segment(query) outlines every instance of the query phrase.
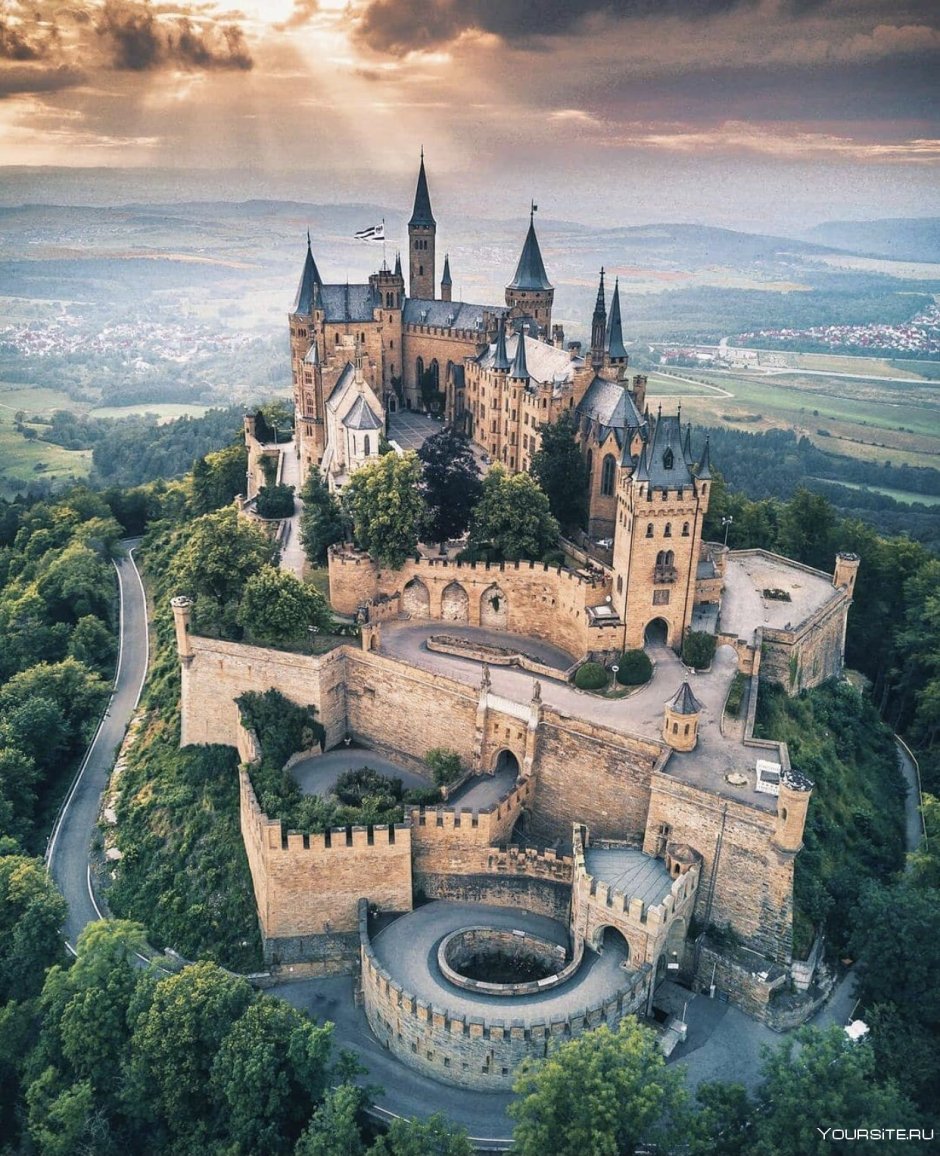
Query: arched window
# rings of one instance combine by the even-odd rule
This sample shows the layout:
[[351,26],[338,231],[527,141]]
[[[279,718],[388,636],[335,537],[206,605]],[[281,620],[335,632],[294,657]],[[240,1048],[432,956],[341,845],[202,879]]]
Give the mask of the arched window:
[[609,454],[604,457],[602,469],[601,492],[603,496],[608,496],[613,495],[616,464],[614,455]]
[[421,382],[424,372],[424,365],[423,358],[419,357],[416,360],[415,366],[416,384],[420,387]]
[[429,369],[433,377],[433,386],[435,390],[439,390],[439,365],[437,360],[435,357],[430,364]]
[[654,532],[653,523],[648,523],[646,531],[646,538],[653,538]]
[[664,553],[664,565],[669,566],[674,565],[674,552],[671,550],[669,550]]
[[338,332],[334,334],[334,344],[338,346],[339,344],[339,336]]
[[390,339],[389,346],[390,350],[394,350],[394,339]]
[[684,522],[682,530],[682,536],[689,536],[690,531],[689,522]]
[[666,552],[661,550],[657,553],[656,560],[656,566],[662,566],[665,564]]
[[371,453],[371,447],[370,436],[366,434],[363,441],[364,449],[364,455],[368,457]]
[[672,535],[671,527],[671,523],[666,523],[664,530],[664,537],[671,537]]

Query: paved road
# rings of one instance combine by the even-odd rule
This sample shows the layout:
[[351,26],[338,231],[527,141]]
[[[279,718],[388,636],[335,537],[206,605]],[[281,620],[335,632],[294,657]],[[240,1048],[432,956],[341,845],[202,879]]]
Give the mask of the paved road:
[[300,519],[303,508],[303,503],[298,496],[300,489],[300,465],[296,450],[295,443],[292,442],[282,448],[282,484],[294,486],[295,490],[295,511],[290,521],[288,533],[281,550],[281,568],[295,574],[298,578],[302,578],[306,561],[300,535]]
[[[101,918],[89,889],[89,861],[91,842],[95,831],[100,800],[131,717],[138,703],[147,669],[148,645],[146,606],[142,583],[130,551],[116,563],[120,595],[120,649],[113,693],[108,707],[50,838],[46,853],[47,866],[69,905],[65,930],[67,943],[73,947],[85,925]],[[133,541],[122,544],[132,549],[138,544]]]

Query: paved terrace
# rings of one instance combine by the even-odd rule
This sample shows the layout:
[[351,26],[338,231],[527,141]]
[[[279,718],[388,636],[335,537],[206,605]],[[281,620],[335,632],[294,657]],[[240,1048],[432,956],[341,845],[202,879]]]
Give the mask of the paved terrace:
[[[720,647],[709,673],[691,674],[675,653],[665,646],[646,647],[654,664],[654,674],[650,684],[624,699],[608,699],[576,689],[562,680],[562,673],[572,659],[562,651],[531,638],[473,627],[463,623],[446,623],[447,634],[504,646],[509,643],[559,669],[559,681],[542,678],[542,700],[561,714],[592,721],[623,733],[661,740],[664,704],[675,695],[684,680],[688,680],[703,709],[697,748],[688,754],[673,752],[664,771],[692,785],[742,801],[768,811],[776,810],[776,799],[753,791],[757,751],[720,734],[720,720],[730,683],[738,666],[731,647]],[[430,652],[426,646],[428,636],[442,632],[441,622],[404,622],[383,623],[381,653],[474,687],[480,686],[480,663],[472,659]],[[532,697],[534,676],[518,669],[490,666],[492,692],[520,703],[528,703]],[[749,784],[742,787],[729,784],[725,776],[733,772],[748,776]]]
[[[778,630],[797,627],[841,593],[833,587],[831,578],[776,557],[762,553],[739,552],[729,554],[726,565],[720,617],[722,631],[750,641],[757,626]],[[764,597],[763,590],[781,590],[790,595],[790,601]]]
[[429,777],[425,778],[378,755],[366,748],[351,747],[334,750],[299,761],[291,770],[304,795],[328,796],[341,775],[347,771],[368,767],[385,776],[401,779],[404,789],[425,788],[434,786]]

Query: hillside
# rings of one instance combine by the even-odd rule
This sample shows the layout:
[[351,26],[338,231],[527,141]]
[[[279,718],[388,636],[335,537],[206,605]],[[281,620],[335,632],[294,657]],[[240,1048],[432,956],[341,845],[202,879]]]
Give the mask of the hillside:
[[852,252],[863,255],[918,262],[940,262],[940,217],[872,220],[868,221],[833,221],[817,225],[805,234],[811,242]]

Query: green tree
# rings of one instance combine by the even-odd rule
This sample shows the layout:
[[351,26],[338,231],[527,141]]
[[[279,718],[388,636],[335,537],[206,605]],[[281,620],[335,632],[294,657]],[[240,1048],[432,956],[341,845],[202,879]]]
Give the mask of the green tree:
[[756,1108],[742,1084],[713,1082],[701,1084],[696,1091],[698,1109],[693,1119],[690,1150],[691,1156],[749,1156],[752,1134],[751,1120]]
[[263,486],[259,489],[256,500],[256,511],[259,517],[266,519],[279,519],[290,518],[293,514],[295,509],[294,494],[294,487],[286,484],[272,484]]
[[801,487],[784,507],[778,530],[777,547],[781,553],[798,561],[821,570],[831,571],[834,552],[833,539],[836,526],[836,518],[832,507],[825,498]]
[[460,537],[468,527],[472,510],[482,493],[479,471],[468,438],[452,429],[444,429],[426,440],[417,452],[423,466],[421,488],[428,512],[424,533],[427,540],[443,544],[446,540]]
[[[765,1050],[762,1069],[765,1079],[761,1089],[761,1110],[755,1117],[755,1134],[748,1152],[756,1156],[830,1156],[833,1144],[819,1130],[836,1127],[913,1127],[917,1119],[916,1109],[893,1084],[882,1085],[876,1080],[874,1051],[866,1041],[852,1042],[841,1027],[833,1026],[825,1031],[803,1027],[775,1050]],[[852,1144],[855,1151],[874,1154],[884,1149],[882,1142]]]
[[425,1119],[397,1119],[393,1120],[386,1135],[379,1138],[369,1151],[371,1156],[473,1156],[475,1149],[464,1130],[453,1125],[439,1112]]
[[473,512],[470,529],[470,546],[472,550],[489,553],[496,560],[540,559],[555,543],[559,533],[558,521],[551,515],[548,499],[531,476],[523,472],[510,476],[498,464],[488,472],[483,482],[483,493]]
[[539,431],[541,444],[531,460],[531,472],[548,498],[551,512],[567,533],[586,525],[588,510],[588,492],[589,480],[585,459],[576,439],[576,429],[572,411],[566,409],[557,422],[542,425]]
[[558,1047],[543,1061],[524,1060],[513,1087],[518,1097],[508,1109],[517,1122],[513,1134],[519,1156],[617,1156],[634,1151],[641,1141],[662,1143],[665,1150],[685,1138],[688,1129],[684,1117],[685,1094],[681,1072],[667,1067],[654,1032],[627,1016],[614,1032],[604,1025]]
[[697,670],[704,670],[710,666],[716,650],[716,640],[714,635],[706,632],[698,631],[692,631],[684,638],[682,646],[682,659],[685,664]]
[[462,769],[459,753],[452,749],[444,747],[438,747],[427,750],[424,761],[431,771],[434,784],[441,785],[453,782],[460,776]]
[[346,524],[341,505],[317,471],[311,471],[300,494],[303,505],[300,521],[301,540],[307,557],[312,565],[319,566],[326,562],[329,547],[344,540],[346,536]]
[[289,1153],[325,1091],[330,1073],[329,1063],[332,1041],[332,1025],[319,1026],[284,1001],[264,997],[247,1008],[225,1037],[211,1070],[211,1085],[217,1099],[225,1105],[226,1135],[244,1152]]
[[47,873],[41,860],[15,855],[0,856],[0,1005],[13,998],[26,999],[40,992],[46,968],[63,959],[64,949],[61,932],[66,913],[66,904]]
[[326,600],[319,591],[301,581],[291,573],[265,565],[247,580],[236,620],[252,641],[274,646],[295,644],[307,641],[309,627],[322,628],[330,625],[331,615]]
[[416,454],[409,450],[404,455],[388,454],[367,463],[353,474],[343,494],[344,506],[352,522],[354,539],[359,547],[370,554],[383,565],[398,569],[417,549],[419,530],[425,516],[425,505],[420,493],[421,466]]
[[26,1093],[29,1132],[41,1156],[74,1156],[78,1153],[95,1151],[90,1144],[94,1111],[94,1094],[90,1082],[82,1081],[66,1086],[55,1068],[49,1067],[31,1084]]
[[360,1120],[368,1100],[365,1090],[353,1084],[344,1083],[329,1092],[315,1112],[294,1151],[294,1156],[362,1156],[366,1151],[362,1140]]
[[244,444],[234,444],[195,460],[191,477],[191,511],[197,515],[202,515],[231,504],[235,496],[246,492],[248,457]]
[[175,565],[176,585],[178,592],[196,596],[196,610],[201,624],[221,628],[233,625],[248,579],[264,566],[276,564],[278,549],[259,528],[237,514],[234,508],[229,507],[197,518],[185,535],[185,543],[179,551]]
[[81,616],[92,615],[103,620],[107,619],[114,588],[114,573],[110,565],[105,564],[93,550],[73,541],[48,566],[37,582],[37,590],[45,602],[52,620],[76,623]]
[[99,618],[87,614],[79,619],[70,636],[68,649],[69,655],[77,661],[101,674],[108,674],[112,671],[117,649],[117,643],[113,633]]
[[226,973],[213,963],[201,962],[186,967],[180,973],[156,983],[149,1006],[137,1017],[131,1040],[131,1063],[125,1096],[130,1113],[143,1120],[153,1119],[176,1135],[186,1135],[204,1123],[213,1106],[207,1104],[210,1073],[223,1042],[234,1023],[252,1002],[253,994],[247,982]]

